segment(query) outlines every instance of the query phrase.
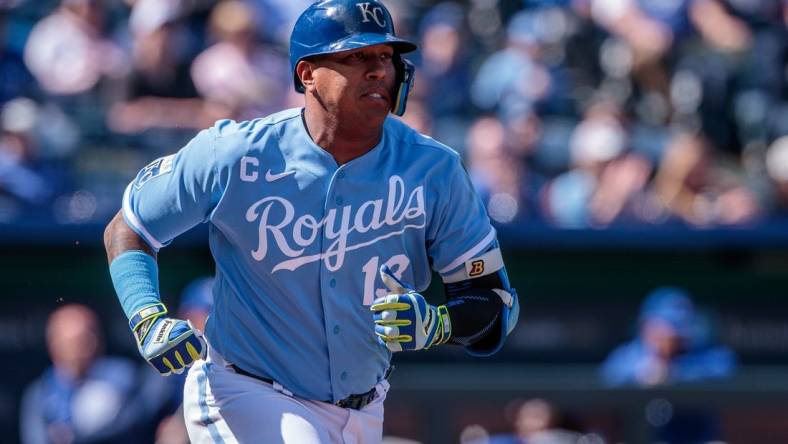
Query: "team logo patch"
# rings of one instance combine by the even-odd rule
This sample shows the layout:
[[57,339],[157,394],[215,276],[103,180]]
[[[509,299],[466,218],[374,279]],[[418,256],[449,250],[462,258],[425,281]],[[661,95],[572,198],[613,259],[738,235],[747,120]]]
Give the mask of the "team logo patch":
[[481,275],[484,271],[484,260],[475,260],[470,263],[470,269],[468,272],[469,277],[475,277]]
[[175,154],[167,156],[155,160],[142,169],[138,174],[135,180],[135,186],[138,190],[149,180],[172,171],[174,158]]

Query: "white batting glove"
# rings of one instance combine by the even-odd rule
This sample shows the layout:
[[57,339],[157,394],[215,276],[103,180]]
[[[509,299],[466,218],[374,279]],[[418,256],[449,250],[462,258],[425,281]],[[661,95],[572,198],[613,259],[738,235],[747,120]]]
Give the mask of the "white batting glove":
[[204,358],[207,349],[206,344],[200,333],[187,321],[166,317],[167,309],[162,303],[145,307],[132,317],[130,325],[137,341],[138,349],[143,358],[165,377],[172,373],[179,374],[192,365],[196,360]]
[[391,293],[374,301],[370,308],[374,312],[375,331],[379,338],[387,347],[392,352],[427,349],[435,344],[447,342],[451,334],[451,324],[447,308],[443,305],[435,306],[428,304],[422,295],[418,293],[395,277],[389,268],[383,264],[380,269],[380,276]]

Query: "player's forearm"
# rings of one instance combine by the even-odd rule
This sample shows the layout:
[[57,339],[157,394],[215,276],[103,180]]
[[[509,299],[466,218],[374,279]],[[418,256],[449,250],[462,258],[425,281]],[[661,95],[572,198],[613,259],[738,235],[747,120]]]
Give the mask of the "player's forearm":
[[104,232],[104,244],[109,263],[111,264],[113,260],[125,252],[135,250],[143,251],[155,259],[156,254],[145,241],[132,230],[125,221],[120,210],[107,226]]
[[163,375],[182,372],[195,361],[205,356],[206,346],[189,322],[170,318],[166,308],[160,299],[158,275],[158,267],[155,259],[156,255],[150,246],[128,226],[119,211],[104,231],[104,241],[109,263],[110,276],[120,303],[126,315],[142,356]]
[[110,275],[117,295],[126,316],[130,319],[143,308],[160,303],[156,254],[147,243],[128,226],[119,211],[104,231],[104,242],[109,264]]

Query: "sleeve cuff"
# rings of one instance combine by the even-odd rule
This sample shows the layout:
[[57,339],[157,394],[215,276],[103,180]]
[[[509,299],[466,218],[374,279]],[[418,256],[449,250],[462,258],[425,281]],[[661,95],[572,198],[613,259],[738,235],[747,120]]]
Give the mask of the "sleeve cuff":
[[495,240],[496,236],[496,230],[491,226],[487,235],[479,242],[446,266],[438,270],[437,270],[440,275],[445,276],[457,268],[489,246],[491,242]]
[[166,245],[154,237],[142,224],[132,209],[130,198],[132,182],[126,188],[124,192],[122,206],[122,212],[124,219],[131,229],[144,240],[153,250],[157,252]]

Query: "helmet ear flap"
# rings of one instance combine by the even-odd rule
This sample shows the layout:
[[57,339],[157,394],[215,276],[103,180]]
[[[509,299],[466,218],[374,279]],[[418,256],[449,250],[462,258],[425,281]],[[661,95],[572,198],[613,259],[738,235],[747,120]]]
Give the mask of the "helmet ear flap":
[[392,104],[391,112],[398,116],[402,116],[405,112],[407,99],[414,83],[415,67],[411,62],[397,54],[393,59],[394,64],[396,71],[396,85],[395,98]]

